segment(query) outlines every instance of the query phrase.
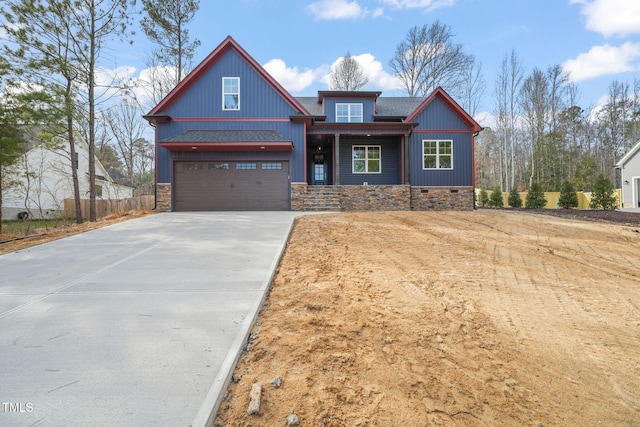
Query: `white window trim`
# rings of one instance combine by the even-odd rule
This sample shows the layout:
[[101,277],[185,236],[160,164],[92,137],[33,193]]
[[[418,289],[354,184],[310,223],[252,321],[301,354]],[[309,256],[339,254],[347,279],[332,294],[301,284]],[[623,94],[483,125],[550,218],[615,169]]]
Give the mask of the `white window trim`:
[[[335,108],[335,121],[338,122],[338,107],[341,106],[347,105],[349,107],[347,108],[348,112],[346,117],[347,119],[347,123],[362,123],[364,120],[364,110],[363,103],[336,103]],[[360,107],[361,115],[359,116],[352,116],[351,111],[351,106],[353,105],[359,105]],[[351,120],[355,117],[357,117],[361,120],[357,121],[355,121]]]
[[[226,111],[239,111],[240,109],[240,104],[241,100],[240,93],[240,77],[223,77],[222,80],[222,109]],[[225,92],[225,80],[227,79],[233,79],[237,80],[238,86],[238,93],[232,92],[229,93]],[[225,96],[228,95],[237,95],[238,99],[237,108],[226,108],[225,101]]]
[[[452,139],[423,139],[422,142],[422,170],[454,170],[454,143]],[[425,164],[424,160],[427,155],[424,152],[425,142],[437,142],[436,162],[438,167],[434,168],[425,168],[424,165]],[[451,156],[451,167],[446,168],[440,167],[440,142],[451,142],[451,153],[445,156]]]
[[[381,145],[352,145],[352,174],[382,174],[382,154]],[[369,157],[368,159],[369,148],[378,148],[380,155],[379,159],[370,159],[372,160],[379,160],[379,172],[368,172],[368,165]],[[353,151],[357,148],[365,148],[365,159],[355,159],[353,156]],[[357,172],[355,169],[355,160],[365,160],[365,172]]]

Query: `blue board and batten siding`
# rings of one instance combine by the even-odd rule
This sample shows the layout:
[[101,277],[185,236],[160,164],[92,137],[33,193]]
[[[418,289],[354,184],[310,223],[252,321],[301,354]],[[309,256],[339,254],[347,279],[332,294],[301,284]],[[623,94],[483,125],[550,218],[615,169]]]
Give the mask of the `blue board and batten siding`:
[[[399,142],[392,140],[382,141],[378,140],[372,141],[367,139],[357,140],[348,139],[350,140],[340,142],[340,185],[362,185],[366,182],[369,185],[392,185],[401,184],[402,180],[401,163],[401,146]],[[353,173],[352,155],[353,146],[372,146],[370,145],[380,146],[381,152],[381,169],[380,173]]]
[[[443,102],[439,98],[435,98],[414,120],[419,123],[410,137],[410,181],[412,185],[421,186],[455,186],[468,187],[473,185],[473,134],[465,123]],[[423,170],[423,140],[453,140],[453,169],[433,170]]]
[[[290,169],[292,181],[304,181],[304,151],[305,129],[302,123],[291,123],[289,116],[299,113],[285,99],[231,48],[205,73],[190,86],[165,112],[173,121],[158,124],[158,140],[162,141],[190,130],[274,130],[294,143],[293,152],[270,152],[270,158],[278,158],[291,161]],[[240,77],[240,110],[230,111],[222,109],[222,77]],[[170,182],[170,169],[171,159],[183,157],[178,151],[172,155],[167,149],[158,146],[158,182]],[[256,152],[237,152],[223,157],[240,159],[258,157]],[[212,158],[220,153],[203,152],[199,158],[203,159]],[[182,120],[195,119],[194,121],[180,121]],[[226,119],[230,121],[215,121]],[[234,121],[240,119],[246,121]]]

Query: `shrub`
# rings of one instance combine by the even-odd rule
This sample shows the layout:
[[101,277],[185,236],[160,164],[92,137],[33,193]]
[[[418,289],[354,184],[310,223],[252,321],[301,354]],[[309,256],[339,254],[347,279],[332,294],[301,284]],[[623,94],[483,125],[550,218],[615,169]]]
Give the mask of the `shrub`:
[[515,186],[509,193],[508,201],[508,205],[513,208],[521,208],[523,203],[518,190]]
[[573,185],[570,181],[566,181],[562,186],[558,204],[561,208],[568,209],[578,207],[578,199],[576,191]]
[[547,203],[542,187],[538,182],[532,183],[526,198],[525,207],[530,209],[543,208]]
[[481,207],[484,207],[488,205],[489,199],[487,191],[483,188],[481,188],[479,194],[479,198],[478,202]]
[[491,190],[492,192],[489,198],[488,206],[498,208],[500,208],[504,206],[502,194],[500,187],[496,185]]
[[601,173],[596,180],[593,189],[590,205],[591,209],[615,210],[617,206],[617,199],[614,194],[614,187],[611,181]]

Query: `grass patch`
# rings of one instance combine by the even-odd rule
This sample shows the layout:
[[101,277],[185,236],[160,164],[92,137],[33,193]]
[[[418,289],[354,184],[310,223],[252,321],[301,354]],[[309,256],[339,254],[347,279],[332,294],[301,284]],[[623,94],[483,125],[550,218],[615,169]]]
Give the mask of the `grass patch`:
[[18,220],[14,220],[2,221],[2,235],[7,234],[14,234],[18,233],[23,234],[27,232],[33,232],[34,230],[43,228],[48,229],[72,224],[76,221],[72,219],[57,218],[53,219],[40,219]]

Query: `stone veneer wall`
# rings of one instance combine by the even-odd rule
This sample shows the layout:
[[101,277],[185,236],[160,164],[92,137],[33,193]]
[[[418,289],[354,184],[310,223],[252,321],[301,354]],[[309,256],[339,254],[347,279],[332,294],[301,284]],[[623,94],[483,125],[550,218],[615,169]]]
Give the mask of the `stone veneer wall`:
[[167,212],[171,211],[171,183],[156,183],[156,210],[162,212]]
[[[360,211],[389,210],[472,210],[474,206],[474,192],[472,187],[414,187],[407,185],[375,185],[363,186],[341,185],[339,186],[328,186],[339,199],[339,207],[325,210]],[[310,187],[305,183],[291,183],[291,211],[319,210],[311,207],[320,205],[318,199],[322,197],[318,192],[310,191]]]
[[406,185],[346,185],[344,186],[338,186],[339,190],[339,197],[341,209],[347,211],[402,210],[410,210],[410,186]]
[[307,195],[307,191],[308,185],[307,183],[291,183],[291,211],[305,211],[304,207],[305,203],[304,202]]
[[474,190],[470,187],[411,187],[412,210],[472,210],[474,207]]

